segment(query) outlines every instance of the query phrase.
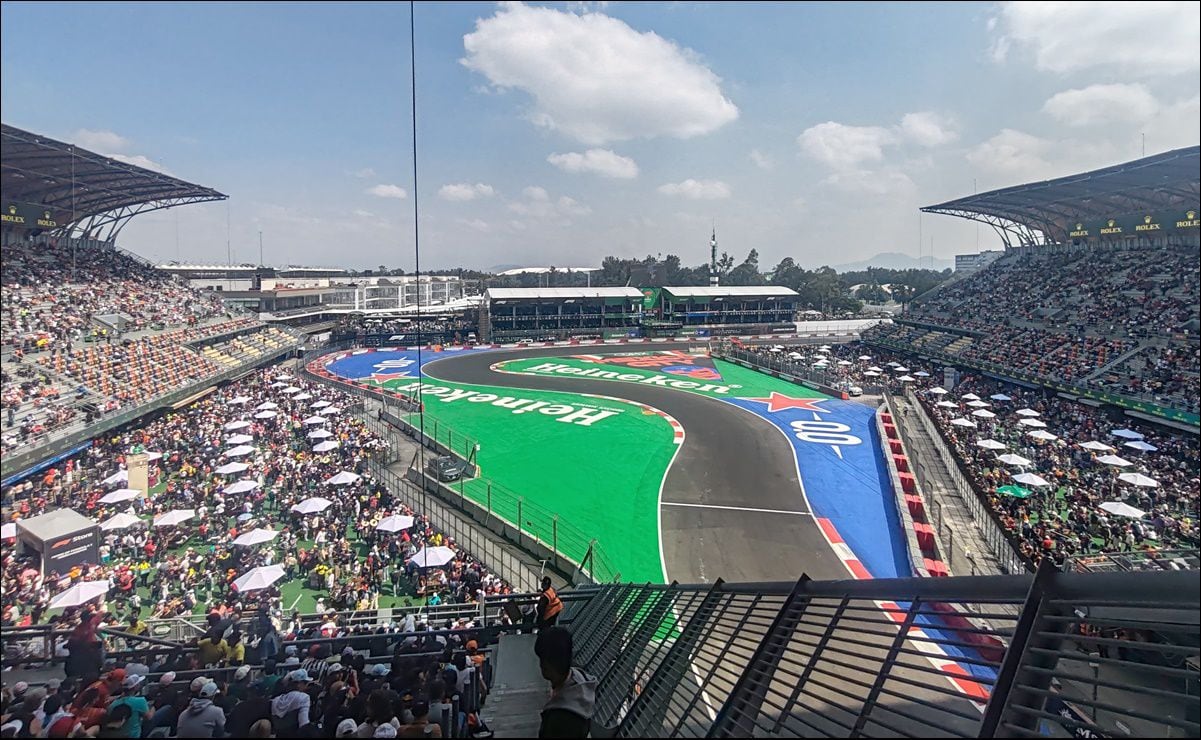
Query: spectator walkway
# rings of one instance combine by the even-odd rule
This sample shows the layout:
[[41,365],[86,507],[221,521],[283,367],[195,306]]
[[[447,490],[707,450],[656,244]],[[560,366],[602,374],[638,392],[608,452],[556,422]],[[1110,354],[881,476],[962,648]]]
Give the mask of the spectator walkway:
[[917,412],[903,395],[894,395],[893,400],[898,413],[896,419],[909,453],[915,464],[917,476],[923,494],[927,496],[931,515],[941,541],[947,552],[947,564],[953,575],[1000,574],[1004,572],[984,539],[969,510],[956,491],[951,474],[935,447],[936,443],[921,425],[914,422],[913,414]]

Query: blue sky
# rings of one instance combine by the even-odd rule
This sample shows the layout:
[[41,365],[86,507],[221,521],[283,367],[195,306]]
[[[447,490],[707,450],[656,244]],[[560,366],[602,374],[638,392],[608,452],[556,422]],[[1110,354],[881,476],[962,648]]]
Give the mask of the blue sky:
[[[1137,158],[1145,132],[1148,153],[1199,143],[1198,77],[1201,18],[1198,3],[800,4],[698,3],[418,4],[416,15],[422,266],[595,265],[605,255],[677,254],[691,265],[705,260],[710,223],[716,222],[720,245],[740,259],[754,247],[766,267],[789,255],[808,267],[854,261],[882,252],[918,253],[919,207],[979,190],[1066,174]],[[408,4],[3,3],[0,92],[4,122],[160,169],[229,194],[229,203],[193,206],[136,218],[123,233],[123,244],[153,259],[225,261],[227,227],[235,260],[256,260],[261,229],[268,263],[413,266]],[[954,218],[923,217],[924,255],[976,251],[977,228]],[[997,243],[984,228],[981,248]]]

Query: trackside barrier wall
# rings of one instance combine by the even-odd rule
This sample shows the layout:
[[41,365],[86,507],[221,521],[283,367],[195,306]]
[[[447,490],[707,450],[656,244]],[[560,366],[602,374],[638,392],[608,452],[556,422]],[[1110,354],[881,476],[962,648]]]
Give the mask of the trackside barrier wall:
[[[1196,662],[1201,642],[1201,581],[1195,572],[1061,573],[1045,562],[1036,574],[811,582],[804,575],[795,583],[664,585],[616,584],[575,589],[589,600],[566,610],[559,621],[573,633],[576,665],[598,678],[593,729],[594,737],[1065,737],[1197,737],[1200,729]],[[940,603],[973,610],[986,620],[962,630],[929,629],[929,620],[944,617]],[[1000,647],[962,652],[967,631]],[[1096,636],[1126,630],[1137,634],[1137,640]]]
[[[917,485],[916,478],[910,473],[905,473],[903,478],[893,457],[898,454],[907,459],[903,446],[886,406],[880,406],[875,415],[876,430],[881,444],[881,453],[889,473],[894,503],[904,532],[906,547],[913,575],[924,577],[934,575],[943,576],[950,575],[938,556],[939,548],[936,540],[937,532],[926,531],[927,541],[924,546],[914,525],[920,523],[929,528],[924,511],[924,503]],[[931,570],[929,564],[940,566]]]
[[1021,555],[1016,536],[1007,532],[987,502],[982,492],[977,491],[971,483],[964,465],[951,451],[951,442],[932,419],[916,393],[912,389],[906,388],[906,398],[914,409],[914,415],[923,427],[936,448],[952,478],[955,492],[968,509],[986,542],[1001,566],[1008,573],[1021,573],[1033,570],[1033,562]]

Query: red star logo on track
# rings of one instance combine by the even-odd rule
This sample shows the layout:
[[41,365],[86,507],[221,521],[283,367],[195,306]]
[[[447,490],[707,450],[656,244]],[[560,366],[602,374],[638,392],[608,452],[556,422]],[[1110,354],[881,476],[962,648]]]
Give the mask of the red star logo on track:
[[768,404],[768,411],[773,413],[787,409],[795,408],[812,411],[826,411],[816,405],[826,399],[814,398],[793,398],[772,390],[768,398],[751,398],[746,400]]
[[406,372],[402,371],[403,372],[389,373],[373,373],[371,377],[372,381],[381,384],[393,380],[413,377]]

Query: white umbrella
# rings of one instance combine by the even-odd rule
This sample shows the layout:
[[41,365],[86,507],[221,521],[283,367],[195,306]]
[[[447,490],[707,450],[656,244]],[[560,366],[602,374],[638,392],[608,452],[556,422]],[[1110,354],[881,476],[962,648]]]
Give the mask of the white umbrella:
[[823,354],[827,354],[831,351],[828,345],[822,345],[817,351],[818,353]]
[[986,409],[977,409],[971,413],[971,415],[980,418],[995,418],[996,414]]
[[1016,411],[1015,413],[1021,416],[1026,417],[1038,417],[1042,414],[1032,409],[1027,408],[1023,408]]
[[316,452],[326,452],[337,448],[340,446],[340,442],[335,440],[329,440],[314,445],[313,450]]
[[976,445],[984,449],[999,450],[1006,449],[1006,445],[996,440],[990,439],[986,439],[982,440],[977,440]]
[[805,357],[801,353],[794,351],[787,354],[790,359],[802,359]]
[[276,376],[275,381],[289,381],[295,378],[287,373]]
[[1153,488],[1159,486],[1158,482],[1154,479],[1140,473],[1125,473],[1118,476],[1119,480],[1140,487],[1149,487]]
[[1031,418],[1022,418],[1018,423],[1025,426],[1036,428],[1046,428],[1047,424],[1039,419]]
[[919,371],[913,374],[916,376],[925,378],[926,377],[930,377],[930,373],[929,373],[925,371]]
[[900,363],[893,361],[889,361],[891,362],[886,363],[886,366],[891,367],[896,367],[900,365]]
[[872,366],[868,368],[868,371],[873,372],[883,372],[883,369],[877,366]]
[[119,469],[117,472],[102,480],[102,483],[106,485],[114,485],[120,483],[124,483],[128,482],[128,472],[123,469]]
[[879,377],[881,374],[881,372],[875,371],[868,371],[864,373],[864,377]]
[[289,386],[281,389],[281,393],[288,394],[301,393],[301,388],[294,386]]
[[276,417],[278,414],[278,412],[271,410],[265,410],[259,412],[254,415],[255,418],[260,419],[268,419]]
[[1145,516],[1145,512],[1137,508],[1121,502],[1104,502],[1098,507],[1114,515],[1132,518],[1141,518]]
[[255,568],[233,581],[233,589],[239,592],[246,592],[260,590],[267,588],[286,575],[282,565],[270,565]]
[[252,400],[250,396],[238,396],[227,401],[227,405],[242,405]]
[[307,436],[312,439],[321,439],[331,437],[335,435],[333,433],[325,429],[318,429],[309,433]]
[[1115,455],[1106,455],[1097,458],[1097,462],[1118,467],[1124,467],[1132,465],[1131,462]]
[[275,389],[286,387],[287,383],[278,381],[273,383],[268,387]]
[[1020,473],[1012,476],[1015,481],[1024,485],[1035,487],[1044,487],[1052,485],[1047,480],[1034,473]]
[[226,457],[238,457],[247,455],[255,452],[255,447],[248,445],[241,445],[230,449],[222,454]]
[[194,510],[190,509],[178,509],[165,513],[154,519],[153,523],[154,527],[175,526],[187,521],[194,516]]
[[300,401],[312,399],[314,396],[311,394],[306,392],[302,393],[293,396],[293,400]]
[[121,488],[102,496],[99,500],[100,503],[110,504],[119,503],[132,500],[138,498],[141,494],[140,490],[128,488]]
[[223,493],[228,494],[240,494],[255,490],[259,487],[259,483],[254,480],[240,480],[231,484],[223,489]]
[[226,444],[243,445],[252,442],[255,438],[251,435],[245,434],[237,434],[229,437],[225,440]]
[[940,386],[935,387],[930,389],[927,392],[934,395],[944,395],[948,393],[948,391]]
[[347,471],[342,471],[326,480],[325,483],[329,485],[346,485],[360,480],[361,476],[355,473]]
[[311,408],[319,408],[326,407],[332,404],[328,401],[324,400],[320,400],[312,404],[311,403]]
[[270,401],[267,401],[256,406],[256,410],[270,410],[278,408],[278,404]]
[[861,361],[869,361],[873,358],[872,357],[867,355],[862,355],[857,358]]
[[235,420],[237,421],[230,422],[224,425],[224,429],[230,431],[234,431],[252,426],[251,422],[244,420]]
[[1001,462],[1008,465],[1023,466],[1027,466],[1031,464],[1031,461],[1019,455],[1013,454],[1002,454],[1004,455],[999,455],[997,459]]
[[1012,398],[1004,394],[995,394],[990,396],[990,400],[1001,401],[1012,401]]
[[49,609],[77,607],[96,599],[105,596],[109,590],[108,580],[100,580],[77,583],[53,598],[48,605]]
[[437,547],[424,547],[413,556],[412,561],[419,567],[438,567],[444,565],[454,559],[456,553],[448,547],[439,546]]
[[15,522],[11,522],[0,525],[0,539],[9,539],[17,537],[17,527]]
[[328,421],[325,417],[318,415],[314,415],[314,416],[304,419],[304,425],[317,425],[326,423]]
[[811,364],[815,367],[824,366],[828,363],[823,360],[818,360]]
[[972,393],[968,393],[960,397],[964,400],[969,401],[973,401],[980,400],[980,397]]
[[128,513],[118,513],[98,525],[102,531],[117,530],[124,529],[137,524],[142,521],[138,517]]
[[938,401],[936,405],[940,407],[947,408],[958,408],[958,404],[950,401],[942,400],[944,401]]
[[1030,431],[1026,434],[1032,438],[1047,441],[1053,441],[1059,439],[1056,435],[1041,429]]
[[1140,440],[1144,439],[1144,435],[1135,431],[1128,429],[1119,429],[1111,432],[1111,435],[1132,440]]
[[956,426],[967,427],[977,427],[976,423],[972,422],[973,421],[961,417],[951,420],[951,424]]
[[850,361],[844,360],[840,360],[837,364],[841,366],[848,366],[854,364]]
[[214,472],[221,475],[229,475],[243,472],[251,466],[247,464],[239,462],[231,462],[216,468]]
[[915,378],[909,375],[903,375],[898,378],[899,381],[904,382],[914,382]]
[[309,514],[321,512],[330,506],[333,502],[327,499],[320,497],[311,497],[291,507],[291,511],[303,514]]
[[974,408],[986,408],[992,405],[987,402],[980,400],[973,400],[975,401],[970,401],[967,405]]
[[910,370],[902,365],[899,365],[893,368],[895,372],[906,373]]
[[1115,448],[1098,441],[1091,441],[1078,445],[1082,448],[1095,451],[1114,451]]
[[1138,440],[1124,443],[1124,446],[1141,451],[1148,452],[1158,451],[1157,447],[1144,441]]
[[271,541],[277,537],[279,532],[275,530],[262,528],[256,528],[238,536],[233,542],[234,545],[243,546],[252,546]]
[[413,526],[414,518],[409,516],[399,515],[391,515],[381,520],[375,527],[376,530],[390,532],[394,532],[408,529]]

